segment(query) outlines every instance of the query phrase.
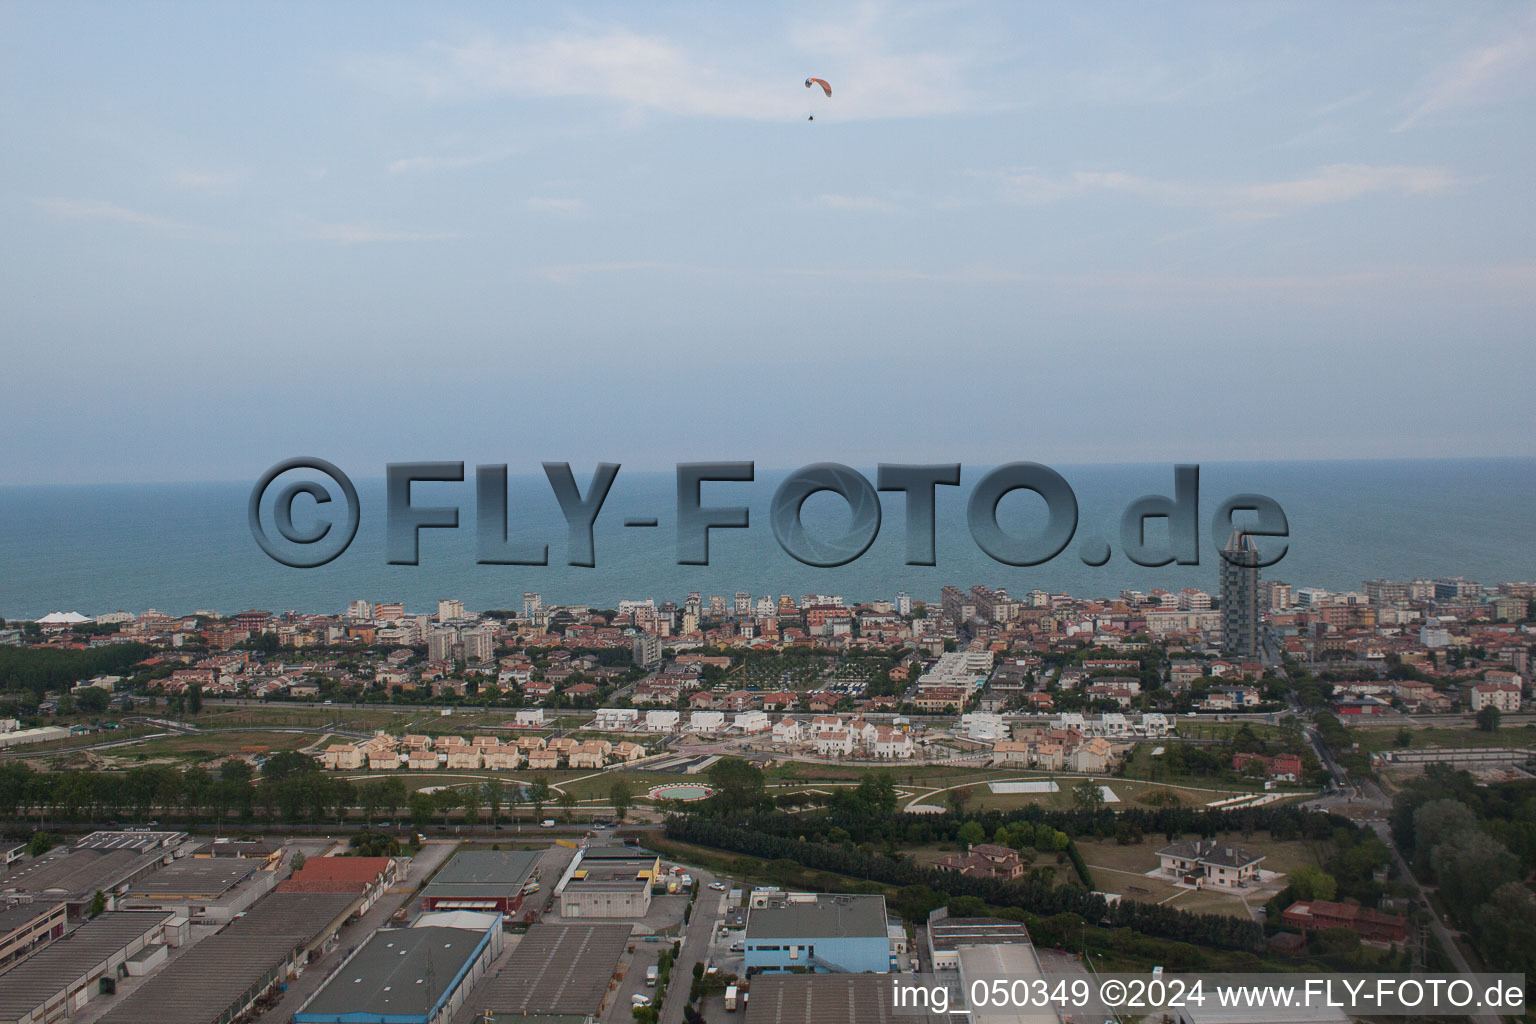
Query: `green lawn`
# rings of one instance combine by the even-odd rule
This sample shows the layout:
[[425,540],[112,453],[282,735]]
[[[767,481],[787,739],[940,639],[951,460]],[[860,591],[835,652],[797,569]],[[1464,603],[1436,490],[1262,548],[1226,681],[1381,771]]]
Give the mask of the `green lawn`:
[[[1536,748],[1536,723],[1527,725],[1502,727],[1492,732],[1484,732],[1473,726],[1405,726],[1413,739],[1406,749],[1413,750],[1466,747],[1471,748],[1503,747],[1518,748]],[[1348,730],[1352,738],[1368,753],[1399,749],[1396,741],[1400,726],[1368,726]]]

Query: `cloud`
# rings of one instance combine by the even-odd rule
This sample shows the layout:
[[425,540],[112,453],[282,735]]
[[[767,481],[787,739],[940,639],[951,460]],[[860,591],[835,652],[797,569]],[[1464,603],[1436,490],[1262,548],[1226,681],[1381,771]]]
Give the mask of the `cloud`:
[[510,154],[505,152],[472,155],[456,156],[415,156],[396,159],[387,166],[388,174],[395,175],[422,173],[436,173],[461,169],[493,162],[506,158]]
[[459,239],[461,234],[453,232],[430,232],[401,230],[386,228],[367,222],[354,223],[310,223],[296,231],[296,236],[302,240],[344,245],[397,242],[440,241]]
[[1348,201],[1378,192],[1408,196],[1443,191],[1461,182],[1444,168],[1391,165],[1336,164],[1324,167],[1305,177],[1245,185],[1148,178],[1123,172],[1081,171],[1060,178],[1028,173],[1004,174],[1001,194],[1008,201],[1024,205],[1041,205],[1099,194],[1132,195],[1165,205],[1219,209],[1244,218],[1265,218],[1296,210]]
[[48,197],[36,200],[36,206],[48,215],[63,220],[91,221],[115,223],[172,235],[189,235],[197,230],[190,225],[105,201],[59,197]]
[[524,208],[532,212],[563,216],[578,216],[586,209],[582,200],[573,198],[531,197],[524,201]]
[[817,24],[791,34],[797,55],[764,63],[759,46],[752,51],[694,51],[667,36],[635,32],[625,28],[554,32],[509,39],[485,34],[464,42],[433,42],[417,52],[363,55],[348,60],[347,71],[382,90],[446,100],[497,96],[590,99],[681,116],[766,120],[796,120],[803,117],[806,91],[799,76],[786,79],[785,66],[804,66],[835,80],[832,102],[818,103],[817,120],[844,120],[933,115],[980,108],[980,99],[965,86],[969,60],[962,54],[926,49],[895,50],[859,21],[847,25]]
[[846,211],[883,212],[894,210],[894,205],[884,200],[869,196],[851,196],[831,194],[824,194],[816,196],[812,204],[823,209]]
[[168,173],[165,178],[172,186],[186,191],[207,192],[226,192],[244,183],[248,178],[248,174],[242,170],[208,171],[180,170]]
[[1394,128],[1395,132],[1406,131],[1427,115],[1467,106],[1495,102],[1514,88],[1529,87],[1536,79],[1536,18],[1532,18],[1498,42],[1467,52],[1434,76],[1421,91],[1421,97],[1412,112]]

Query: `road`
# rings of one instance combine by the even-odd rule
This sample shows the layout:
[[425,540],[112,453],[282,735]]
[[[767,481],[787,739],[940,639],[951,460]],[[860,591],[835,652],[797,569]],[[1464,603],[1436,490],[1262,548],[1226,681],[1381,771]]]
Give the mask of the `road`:
[[[1389,823],[1385,821],[1374,821],[1369,823],[1390,850],[1401,874],[1414,888],[1417,900],[1420,904],[1431,907],[1429,912],[1430,928],[1451,960],[1456,970],[1464,974],[1472,974],[1472,968],[1456,943],[1453,936],[1430,905],[1426,891],[1414,875],[1392,839]],[[1479,1024],[1500,1024],[1501,1018],[1497,1015],[1484,1013],[1469,1018]]]
[[695,869],[690,872],[699,881],[699,891],[684,936],[683,944],[677,961],[673,966],[670,983],[658,1019],[661,1024],[680,1024],[691,986],[693,965],[704,960],[707,956],[713,934],[722,915],[728,894],[707,888],[718,880],[711,872]]
[[457,842],[450,840],[430,840],[411,860],[404,879],[396,883],[358,922],[344,927],[337,945],[320,959],[308,966],[300,977],[294,980],[278,1002],[256,1020],[274,1024],[287,1024],[303,1002],[320,987],[346,956],[349,949],[361,944],[378,929],[387,925],[395,912],[410,899],[423,883],[457,848]]

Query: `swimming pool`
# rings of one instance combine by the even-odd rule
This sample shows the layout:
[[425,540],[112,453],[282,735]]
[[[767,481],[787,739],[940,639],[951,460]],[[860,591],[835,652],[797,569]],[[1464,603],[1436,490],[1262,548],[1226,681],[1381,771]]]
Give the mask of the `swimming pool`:
[[713,795],[713,791],[710,787],[700,784],[670,784],[652,788],[649,793],[650,798],[658,800],[663,799],[684,802],[693,802],[706,799]]

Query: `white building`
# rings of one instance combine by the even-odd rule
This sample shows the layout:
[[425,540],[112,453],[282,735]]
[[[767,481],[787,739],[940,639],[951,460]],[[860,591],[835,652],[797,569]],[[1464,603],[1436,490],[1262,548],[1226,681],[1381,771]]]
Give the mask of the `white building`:
[[846,730],[840,729],[817,734],[815,742],[817,754],[821,756],[847,756],[852,754],[854,746],[852,737]]
[[772,737],[775,743],[787,746],[800,744],[804,741],[805,731],[800,721],[792,717],[785,717],[772,726]]
[[517,727],[538,728],[543,727],[545,723],[545,714],[543,708],[524,708],[515,710],[514,723]]
[[1002,715],[977,712],[963,714],[960,719],[960,730],[969,739],[980,742],[993,742],[1010,738],[1010,729]]
[[600,730],[606,730],[613,731],[634,729],[638,721],[639,711],[633,708],[599,708],[596,713],[595,727]]
[[1475,712],[1489,706],[1495,707],[1502,712],[1519,711],[1521,704],[1521,688],[1513,683],[1480,683],[1471,688],[1470,698],[1471,708]]
[[680,728],[681,720],[681,713],[676,710],[666,709],[664,710],[650,710],[646,712],[645,727],[647,731],[660,732],[675,732]]
[[751,710],[735,714],[732,725],[746,734],[753,734],[770,731],[772,726],[767,714],[760,710]]
[[719,732],[725,726],[725,713],[718,711],[695,711],[689,715],[689,729],[695,733],[712,734]]

